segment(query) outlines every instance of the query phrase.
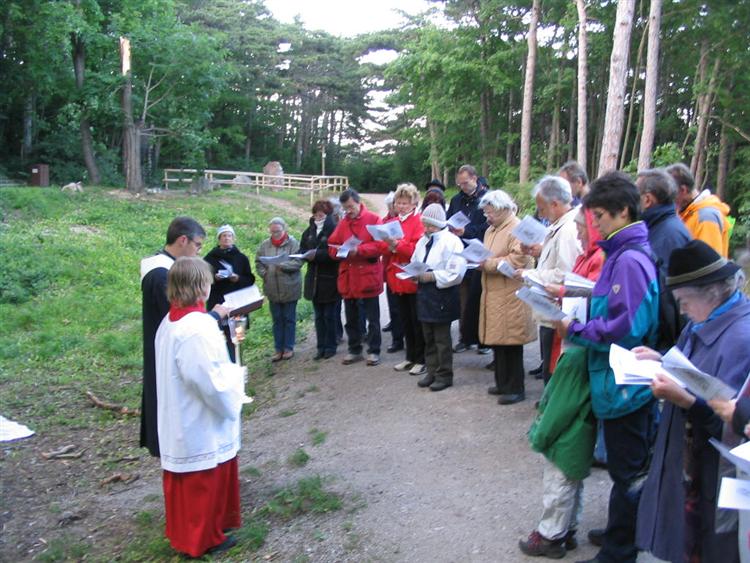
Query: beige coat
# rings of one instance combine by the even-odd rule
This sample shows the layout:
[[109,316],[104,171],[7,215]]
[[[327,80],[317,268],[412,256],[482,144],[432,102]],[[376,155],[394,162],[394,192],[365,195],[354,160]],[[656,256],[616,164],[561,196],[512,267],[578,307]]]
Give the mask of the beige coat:
[[482,269],[482,289],[479,325],[479,338],[482,343],[489,346],[506,345],[523,345],[536,339],[536,328],[532,320],[530,307],[516,297],[514,292],[522,286],[521,282],[509,278],[497,271],[497,266],[501,260],[505,260],[515,269],[530,267],[531,258],[521,252],[521,242],[511,234],[512,229],[521,221],[512,213],[499,227],[490,226],[485,233],[484,245],[493,255],[484,262]]

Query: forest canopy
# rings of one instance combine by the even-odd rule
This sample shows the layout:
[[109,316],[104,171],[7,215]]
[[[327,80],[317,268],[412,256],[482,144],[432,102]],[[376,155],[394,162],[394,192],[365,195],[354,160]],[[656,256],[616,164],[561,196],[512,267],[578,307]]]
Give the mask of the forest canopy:
[[[750,206],[750,125],[746,92],[750,86],[750,57],[746,25],[750,20],[750,0],[721,1],[435,0],[431,12],[403,18],[402,27],[354,37],[339,37],[276,20],[261,0],[5,0],[0,9],[0,176],[24,180],[35,163],[49,163],[53,182],[77,181],[138,189],[159,185],[161,168],[178,167],[258,171],[270,160],[280,161],[287,172],[321,173],[321,151],[326,150],[326,173],[348,175],[352,185],[364,190],[389,190],[402,180],[422,184],[434,176],[450,185],[458,165],[474,163],[494,188],[527,183],[571,158],[583,161],[594,178],[604,162],[629,171],[681,161],[691,165],[699,182],[730,203],[741,224]],[[121,39],[130,43],[131,71],[122,74]],[[368,54],[384,50],[392,51],[392,62],[376,65]],[[617,24],[630,8],[627,37],[616,37]],[[140,164],[137,184],[126,174],[127,162]],[[621,85],[613,87],[613,68],[621,75]],[[739,224],[735,237],[744,237],[745,225]]]

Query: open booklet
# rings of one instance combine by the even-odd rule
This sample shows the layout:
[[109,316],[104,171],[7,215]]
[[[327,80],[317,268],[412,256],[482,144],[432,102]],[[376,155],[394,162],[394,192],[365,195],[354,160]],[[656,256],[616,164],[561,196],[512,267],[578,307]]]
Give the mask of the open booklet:
[[667,376],[683,387],[685,386],[675,378],[665,371],[660,361],[652,360],[641,360],[637,359],[635,353],[613,343],[610,348],[609,359],[609,363],[614,372],[615,382],[619,385],[650,385],[657,374],[662,374]]
[[484,246],[482,242],[476,239],[463,240],[467,245],[462,252],[458,253],[458,255],[463,257],[468,264],[478,264],[492,256],[492,253]]
[[404,233],[399,220],[394,220],[381,224],[367,225],[366,228],[375,241],[381,241],[387,239],[395,240],[404,238]]
[[396,277],[403,280],[405,279],[414,278],[430,270],[430,268],[426,263],[420,262],[411,262],[407,264],[395,264],[404,271],[396,273]]
[[593,289],[596,282],[574,273],[570,272],[565,274],[564,283],[565,288],[579,289]]
[[505,260],[501,260],[498,264],[497,269],[498,272],[509,278],[514,278],[516,270]]
[[458,211],[450,217],[447,221],[447,226],[453,229],[463,229],[470,223],[470,219],[461,211]]
[[285,253],[274,256],[259,256],[258,259],[260,262],[266,265],[276,265],[281,264],[289,260],[290,256]]
[[336,255],[337,258],[346,258],[351,250],[356,248],[363,242],[353,235],[340,246],[330,245],[338,248]]
[[524,283],[531,288],[535,288],[542,291],[546,293],[545,284],[539,275],[536,270],[533,269],[523,270],[522,275]]
[[235,273],[231,264],[223,260],[219,260],[219,262],[222,267],[223,268],[218,270],[216,275],[220,278],[225,279],[229,278]]
[[229,315],[232,316],[243,315],[256,310],[262,306],[263,296],[256,284],[252,286],[228,293],[224,297],[224,301],[223,305],[231,309]]
[[545,292],[541,291],[525,286],[514,292],[517,297],[529,305],[544,318],[554,321],[562,320],[566,315],[556,305],[552,300],[547,297]]
[[549,230],[541,223],[528,214],[515,226],[511,233],[523,244],[530,246],[534,244],[539,244],[543,243]]
[[318,250],[313,248],[303,253],[291,254],[288,256],[291,258],[307,260],[309,260],[315,257],[317,251]]
[[706,374],[693,365],[680,349],[674,346],[662,357],[662,367],[679,380],[695,395],[707,401],[716,398],[728,400],[736,396],[736,390],[712,375]]

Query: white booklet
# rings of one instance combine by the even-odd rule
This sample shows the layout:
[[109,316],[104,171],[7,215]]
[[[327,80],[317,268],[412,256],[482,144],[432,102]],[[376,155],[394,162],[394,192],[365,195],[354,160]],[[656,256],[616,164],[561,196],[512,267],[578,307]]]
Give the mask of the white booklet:
[[366,228],[375,241],[381,241],[387,239],[395,240],[404,238],[404,234],[399,220],[394,220],[386,223],[380,224],[367,225]]
[[307,260],[311,259],[315,256],[317,249],[311,249],[303,253],[293,254],[288,255],[291,258]]
[[231,264],[223,260],[219,260],[219,264],[224,268],[217,271],[217,276],[224,279],[229,278],[233,275],[234,272]]
[[684,384],[690,392],[707,401],[716,398],[728,400],[736,396],[736,390],[717,378],[703,372],[694,366],[690,361],[675,345],[662,357],[662,367]]
[[585,289],[593,289],[596,282],[574,273],[569,272],[565,274],[564,285],[566,288]]
[[233,311],[246,308],[263,300],[263,296],[260,292],[259,288],[254,283],[254,285],[228,293],[224,297],[224,301],[223,305],[229,308]]
[[750,474],[750,442],[746,442],[736,447],[731,449],[720,441],[710,437],[709,441],[714,448],[718,450],[720,454],[745,473]]
[[610,348],[609,359],[609,363],[614,372],[615,382],[619,385],[650,385],[652,381],[658,373],[664,373],[661,362],[654,360],[638,360],[634,352],[626,349],[616,344],[612,344]]
[[539,244],[543,243],[548,233],[548,229],[531,215],[526,215],[512,231],[512,234],[522,243],[528,246],[535,244]]
[[286,253],[275,256],[261,256],[257,259],[262,263],[266,265],[277,265],[285,262],[291,257]]
[[750,510],[750,481],[746,480],[738,479],[727,477],[722,477],[721,486],[718,498],[718,507],[723,508],[743,510]]
[[405,279],[414,278],[430,270],[429,266],[425,263],[421,262],[411,262],[407,264],[395,264],[404,271],[396,273],[396,277],[403,280]]
[[337,252],[336,257],[342,258],[346,258],[351,250],[358,247],[362,241],[355,236],[353,235],[348,239],[339,247]]
[[563,313],[568,317],[576,319],[585,324],[588,320],[588,300],[584,297],[565,297],[562,299],[561,308]]
[[514,278],[516,270],[505,260],[501,260],[498,264],[497,271],[509,278]]
[[447,220],[447,226],[454,229],[462,229],[466,227],[470,222],[470,220],[462,211],[458,211]]
[[565,315],[553,302],[542,294],[528,287],[524,286],[514,293],[517,297],[529,305],[544,318],[554,321],[565,319]]
[[470,264],[478,264],[492,256],[492,253],[484,247],[483,243],[477,239],[464,240],[468,244],[461,253],[457,254],[462,257]]

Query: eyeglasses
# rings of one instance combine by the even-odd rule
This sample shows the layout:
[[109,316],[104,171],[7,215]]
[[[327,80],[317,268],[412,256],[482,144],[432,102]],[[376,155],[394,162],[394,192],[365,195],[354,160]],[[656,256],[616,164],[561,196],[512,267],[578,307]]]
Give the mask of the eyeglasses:
[[192,238],[188,238],[189,241],[195,246],[198,251],[200,251],[203,245],[203,243],[202,241],[198,241]]

